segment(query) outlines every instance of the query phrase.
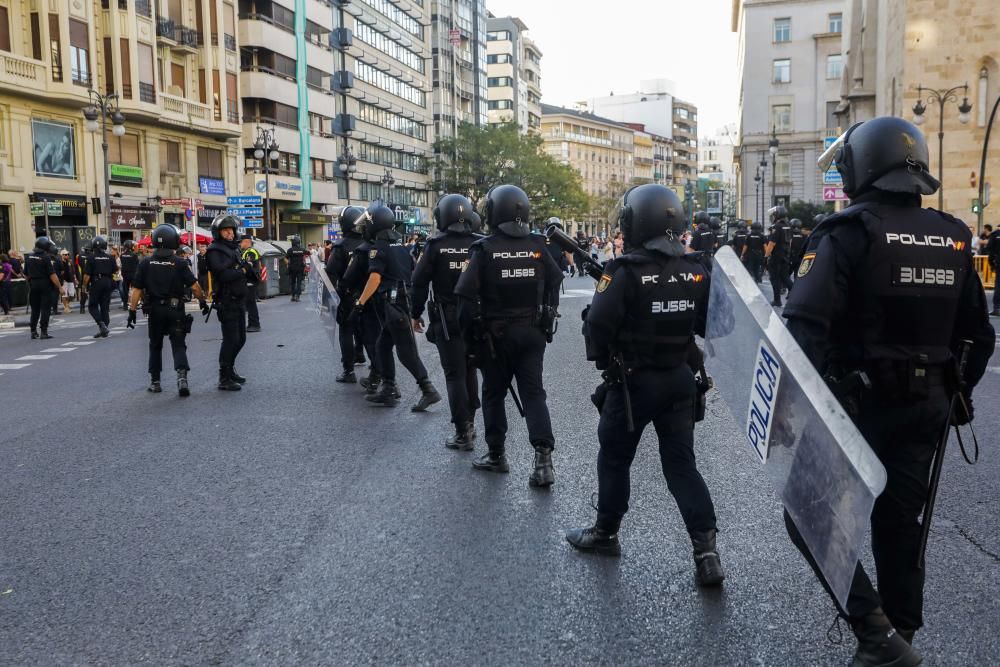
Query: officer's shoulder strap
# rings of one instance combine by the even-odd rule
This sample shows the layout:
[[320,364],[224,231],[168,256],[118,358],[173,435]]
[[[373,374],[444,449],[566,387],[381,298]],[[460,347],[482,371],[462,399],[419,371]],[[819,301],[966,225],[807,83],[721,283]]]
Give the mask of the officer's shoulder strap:
[[944,220],[958,226],[967,237],[971,240],[972,232],[962,220],[948,213],[932,208],[928,208],[927,211],[935,213]]
[[825,218],[812,232],[809,237],[808,249],[815,249],[820,240],[841,225],[856,223],[863,223],[864,216],[869,215],[880,218],[877,206],[869,201],[848,206],[844,209]]

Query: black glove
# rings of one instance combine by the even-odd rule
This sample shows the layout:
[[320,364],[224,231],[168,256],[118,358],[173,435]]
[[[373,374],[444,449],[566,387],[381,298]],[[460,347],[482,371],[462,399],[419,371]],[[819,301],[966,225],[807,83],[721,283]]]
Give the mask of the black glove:
[[364,306],[360,302],[356,301],[347,318],[347,323],[353,325],[360,317],[362,313]]
[[199,301],[199,304],[202,315],[206,316],[211,312],[211,308],[204,299]]
[[130,329],[134,329],[137,319],[137,314],[136,310],[129,309],[128,314],[126,327]]
[[952,424],[956,426],[960,426],[968,424],[974,420],[974,408],[971,393],[963,391],[959,396],[956,402],[954,411],[952,415]]

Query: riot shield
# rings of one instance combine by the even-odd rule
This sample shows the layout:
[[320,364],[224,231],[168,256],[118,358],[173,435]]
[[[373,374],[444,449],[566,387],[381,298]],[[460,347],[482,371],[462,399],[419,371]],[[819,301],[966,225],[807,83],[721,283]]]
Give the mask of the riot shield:
[[883,466],[764,296],[733,251],[727,246],[715,253],[705,346],[706,362],[720,394],[743,433],[745,441],[740,443],[763,468],[841,605],[845,606],[875,500],[885,487],[886,475]]
[[336,354],[339,348],[336,315],[340,300],[325,270],[325,266],[322,260],[322,256],[319,251],[310,254],[310,267],[308,287],[311,302],[318,315],[320,323],[332,346],[332,350]]

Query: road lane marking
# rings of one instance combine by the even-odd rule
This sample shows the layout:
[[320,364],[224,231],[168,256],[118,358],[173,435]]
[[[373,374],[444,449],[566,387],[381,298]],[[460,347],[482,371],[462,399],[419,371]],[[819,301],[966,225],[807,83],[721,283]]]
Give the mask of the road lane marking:
[[17,358],[16,361],[28,361],[43,360],[50,359],[56,356],[55,354],[41,354],[39,355],[27,355]]
[[91,340],[87,341],[73,341],[62,344],[65,346],[82,346],[94,344],[95,341]]
[[16,370],[32,365],[25,362],[25,364],[0,364],[0,370]]
[[49,348],[41,350],[44,353],[55,353],[67,351],[73,351],[79,348],[73,347],[59,347],[57,348]]

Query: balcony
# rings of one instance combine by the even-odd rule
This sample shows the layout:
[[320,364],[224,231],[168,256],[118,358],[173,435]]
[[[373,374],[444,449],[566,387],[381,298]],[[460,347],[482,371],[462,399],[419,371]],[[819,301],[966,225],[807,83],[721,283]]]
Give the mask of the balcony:
[[159,40],[172,44],[174,42],[175,34],[175,25],[173,21],[165,18],[158,18],[156,24],[156,35]]
[[193,52],[197,52],[202,39],[201,34],[197,31],[182,25],[175,25],[174,39],[177,50],[184,50]]
[[47,86],[46,67],[42,62],[8,53],[0,52],[0,87],[6,87],[18,89],[25,89],[41,93],[45,91]]
[[212,110],[208,105],[198,103],[182,97],[161,93],[161,97],[163,104],[163,114],[161,119],[167,123],[187,125],[202,129],[207,129],[211,126]]

